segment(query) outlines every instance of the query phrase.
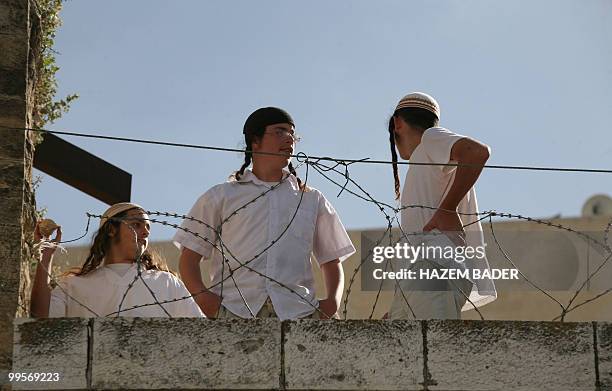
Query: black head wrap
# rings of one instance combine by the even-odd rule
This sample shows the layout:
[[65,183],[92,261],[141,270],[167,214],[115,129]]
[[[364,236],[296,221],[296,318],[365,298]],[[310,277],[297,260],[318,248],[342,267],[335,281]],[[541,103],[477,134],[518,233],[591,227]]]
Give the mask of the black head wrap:
[[293,119],[287,112],[279,108],[273,107],[264,107],[266,108],[261,108],[253,112],[247,119],[244,125],[243,134],[254,134],[261,135],[265,131],[265,127],[270,125],[282,123],[288,123],[295,126]]

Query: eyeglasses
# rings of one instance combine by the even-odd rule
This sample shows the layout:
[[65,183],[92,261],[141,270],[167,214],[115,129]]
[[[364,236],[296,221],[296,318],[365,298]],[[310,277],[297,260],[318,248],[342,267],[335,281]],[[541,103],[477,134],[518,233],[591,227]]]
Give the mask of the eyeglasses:
[[266,133],[270,132],[275,135],[279,138],[286,137],[291,137],[294,143],[301,142],[302,138],[300,135],[291,132],[291,131],[284,129],[274,129],[272,130],[264,132]]

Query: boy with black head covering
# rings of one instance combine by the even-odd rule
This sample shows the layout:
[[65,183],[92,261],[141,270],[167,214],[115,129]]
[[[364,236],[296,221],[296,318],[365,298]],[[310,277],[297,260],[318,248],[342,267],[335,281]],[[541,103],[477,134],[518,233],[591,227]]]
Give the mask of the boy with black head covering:
[[[282,320],[310,317],[333,317],[339,308],[344,280],[341,262],[356,252],[334,208],[318,190],[304,186],[297,176],[290,159],[299,138],[295,133],[294,121],[286,111],[272,106],[256,110],[247,118],[243,130],[246,148],[244,165],[226,182],[212,187],[197,200],[188,215],[195,220],[185,219],[182,227],[198,235],[178,229],[173,241],[181,250],[180,271],[187,287],[204,313],[211,317],[277,317]],[[326,298],[320,301],[315,298],[314,283],[310,261],[311,252],[321,267],[327,292]],[[201,279],[199,263],[204,258],[211,262],[212,286],[207,290]]]

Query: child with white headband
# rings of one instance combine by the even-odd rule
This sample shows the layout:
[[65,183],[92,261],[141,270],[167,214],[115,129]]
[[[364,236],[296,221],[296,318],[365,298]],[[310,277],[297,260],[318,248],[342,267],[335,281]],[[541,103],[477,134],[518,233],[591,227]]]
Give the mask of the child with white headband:
[[[180,280],[170,272],[164,262],[148,251],[148,239],[150,231],[149,218],[144,209],[136,204],[126,202],[113,205],[102,215],[99,229],[95,236],[88,256],[82,266],[66,274],[52,291],[49,285],[53,254],[56,249],[52,246],[43,248],[41,259],[37,267],[31,298],[31,311],[33,317],[92,317],[115,316],[134,317],[203,317],[202,313]],[[43,238],[39,223],[36,228],[35,238],[39,240]],[[58,243],[61,239],[61,229],[59,229],[53,242]]]

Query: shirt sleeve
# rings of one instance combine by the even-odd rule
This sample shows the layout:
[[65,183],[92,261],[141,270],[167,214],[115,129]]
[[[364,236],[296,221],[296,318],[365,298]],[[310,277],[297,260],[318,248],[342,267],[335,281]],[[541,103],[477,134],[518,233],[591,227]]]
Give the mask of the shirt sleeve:
[[174,303],[175,305],[171,315],[174,317],[192,317],[205,318],[205,316],[181,280],[172,275],[170,276],[173,295],[173,299],[181,299]]
[[201,196],[195,203],[188,214],[189,218],[184,219],[180,229],[179,228],[173,238],[173,242],[180,249],[187,248],[199,254],[204,258],[209,258],[213,248],[213,244],[217,241],[215,228],[220,225],[220,207],[216,193],[216,188],[212,188]]
[[313,253],[319,264],[323,264],[333,260],[338,259],[342,262],[356,251],[339,217],[331,203],[319,192],[318,214],[317,214],[313,244]]
[[[50,299],[50,303],[48,315],[50,318],[63,317],[67,317],[67,297],[65,291],[60,288],[60,286],[56,286],[51,292]],[[64,284],[62,288],[66,289]]]
[[429,128],[423,134],[421,143],[422,142],[425,152],[428,155],[432,162],[445,164],[450,162],[450,156],[453,145],[459,140],[464,138],[467,136],[460,135],[443,128]]

